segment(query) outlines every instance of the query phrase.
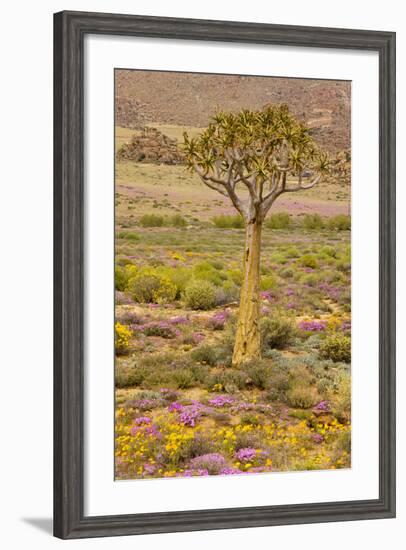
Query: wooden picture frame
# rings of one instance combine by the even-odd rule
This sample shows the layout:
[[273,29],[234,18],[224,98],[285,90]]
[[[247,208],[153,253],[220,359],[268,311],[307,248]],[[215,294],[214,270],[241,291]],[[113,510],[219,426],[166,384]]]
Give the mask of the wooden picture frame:
[[[395,517],[395,34],[390,32],[292,26],[94,13],[60,12],[54,18],[54,349],[54,535],[62,539],[234,528]],[[231,42],[374,51],[379,53],[379,126],[380,130],[379,161],[379,193],[380,211],[379,220],[380,280],[379,303],[380,340],[379,349],[379,499],[371,500],[202,510],[87,517],[83,512],[84,478],[83,468],[84,430],[83,358],[84,354],[83,319],[83,248],[84,222],[83,193],[84,189],[83,112],[83,41],[86,34],[96,34]]]

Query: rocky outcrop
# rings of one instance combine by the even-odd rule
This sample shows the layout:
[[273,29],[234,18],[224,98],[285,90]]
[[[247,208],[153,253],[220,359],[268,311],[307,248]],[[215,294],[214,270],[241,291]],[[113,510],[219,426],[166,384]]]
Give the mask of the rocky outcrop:
[[136,162],[158,164],[166,164],[170,165],[183,164],[184,160],[184,156],[178,146],[177,140],[168,137],[155,128],[148,127],[144,127],[139,134],[135,134],[129,143],[124,144],[117,152],[117,160],[130,160]]

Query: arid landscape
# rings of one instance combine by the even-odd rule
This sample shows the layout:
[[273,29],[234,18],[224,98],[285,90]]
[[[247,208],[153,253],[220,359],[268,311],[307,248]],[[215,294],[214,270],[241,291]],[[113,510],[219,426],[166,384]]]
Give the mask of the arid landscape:
[[[282,471],[346,468],[351,466],[351,234],[350,203],[351,190],[350,119],[351,88],[349,82],[116,70],[115,196],[116,350],[115,380],[116,404],[116,479],[240,474]],[[255,356],[236,361],[236,342],[241,326],[242,298],[247,269],[243,264],[246,229],[252,221],[237,210],[227,194],[204,185],[212,168],[208,165],[202,180],[193,147],[184,147],[188,139],[197,145],[216,112],[270,112],[276,118],[284,110],[267,106],[286,104],[298,128],[305,127],[317,148],[334,160],[334,170],[326,170],[316,186],[279,196],[261,223],[260,257],[256,327],[259,346]],[[315,172],[302,165],[289,173],[286,187],[292,186],[301,171],[308,182]],[[250,204],[251,188],[237,183],[241,204]],[[268,166],[260,183],[266,181]]]

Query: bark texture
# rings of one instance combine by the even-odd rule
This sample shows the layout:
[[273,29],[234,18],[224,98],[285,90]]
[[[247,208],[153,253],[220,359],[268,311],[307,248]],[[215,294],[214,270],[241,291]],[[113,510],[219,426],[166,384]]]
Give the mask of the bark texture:
[[262,223],[257,220],[248,222],[246,229],[246,235],[244,255],[244,277],[241,289],[240,302],[235,343],[232,362],[233,366],[238,366],[247,361],[261,357],[260,332],[259,326],[260,314],[260,300],[259,296],[260,274],[260,259],[261,243]]

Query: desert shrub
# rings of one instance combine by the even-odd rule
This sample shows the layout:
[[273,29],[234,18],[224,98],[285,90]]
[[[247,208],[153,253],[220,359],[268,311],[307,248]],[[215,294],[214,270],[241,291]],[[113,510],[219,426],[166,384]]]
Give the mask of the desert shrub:
[[133,298],[136,302],[143,303],[166,303],[174,300],[177,292],[176,286],[172,283],[168,277],[160,274],[155,270],[151,268],[147,268],[140,271],[128,281],[127,287]]
[[251,412],[247,412],[247,413],[242,414],[240,420],[240,424],[244,425],[259,426],[261,422],[259,418],[255,413]]
[[130,348],[130,340],[132,335],[132,331],[127,327],[116,321],[115,328],[115,351],[117,355],[123,355],[129,352]]
[[141,326],[140,328],[145,335],[150,336],[158,336],[167,339],[171,339],[176,338],[179,334],[178,329],[165,321],[152,321],[149,323]]
[[324,221],[323,220],[319,214],[306,214],[303,219],[303,225],[305,229],[314,230],[323,229],[324,225]]
[[222,215],[216,216],[212,218],[212,223],[218,228],[228,228],[226,229],[235,228],[240,229],[244,227],[244,222],[242,216],[238,215]]
[[296,333],[296,328],[294,322],[290,317],[281,315],[277,311],[271,316],[262,318],[260,325],[262,345],[264,349],[282,349],[288,346],[291,342]]
[[333,246],[325,245],[327,246],[323,246],[320,250],[320,254],[321,253],[332,258],[336,258],[337,256],[337,250]]
[[121,311],[116,311],[116,321],[117,321],[122,324],[127,325],[134,325],[142,323],[142,319],[139,315],[139,314],[130,309],[126,308],[124,309],[119,310]]
[[228,270],[225,272],[228,279],[233,283],[238,286],[241,286],[243,279],[243,273],[241,269],[236,269],[232,270]]
[[194,278],[196,279],[208,281],[217,286],[221,286],[222,282],[227,279],[227,275],[218,270],[209,262],[205,261],[197,264],[194,267]]
[[293,277],[295,272],[294,271],[292,268],[286,267],[279,272],[279,275],[283,278],[291,278]]
[[122,388],[138,386],[142,385],[148,373],[147,369],[134,365],[122,364],[118,363],[116,367],[115,376],[115,384],[117,388]]
[[213,366],[217,364],[217,353],[215,348],[207,344],[202,344],[191,352],[191,358],[196,362],[208,365]]
[[115,289],[119,291],[125,291],[127,284],[127,279],[125,275],[124,269],[116,265],[115,270]]
[[297,258],[301,255],[300,254],[299,250],[295,247],[289,247],[285,252],[285,257],[288,258]]
[[260,286],[260,290],[267,290],[275,288],[277,284],[276,278],[272,275],[268,274],[269,275],[262,275],[261,277]]
[[289,213],[285,212],[276,213],[271,215],[265,222],[265,226],[271,229],[285,229],[289,227],[291,220]]
[[115,293],[115,304],[118,305],[128,305],[132,303],[132,300],[128,293],[122,291],[116,290]]
[[135,242],[139,241],[140,238],[138,234],[134,232],[128,231],[122,231],[116,236],[120,239],[124,239],[131,242]]
[[324,395],[329,391],[331,390],[333,384],[332,380],[326,377],[323,377],[318,381],[317,386],[317,390],[318,390],[320,394]]
[[182,447],[180,455],[180,459],[187,460],[192,459],[212,452],[213,448],[213,442],[200,433],[196,433],[192,439],[187,439]]
[[272,365],[268,379],[268,391],[265,397],[267,400],[274,401],[282,401],[286,400],[286,393],[288,390],[290,385],[289,376],[285,369],[276,368]]
[[260,448],[263,443],[262,438],[259,431],[254,432],[250,431],[245,432],[241,431],[236,434],[235,447],[236,452],[241,449],[248,448]]
[[170,280],[170,281],[176,288],[176,299],[180,298],[180,297],[186,286],[191,277],[191,271],[189,268],[180,266],[175,267],[165,266],[159,266],[155,268],[156,273]]
[[175,370],[173,374],[173,378],[176,384],[179,389],[185,389],[189,388],[194,385],[195,379],[192,371],[188,369],[182,369],[178,370]]
[[316,287],[320,281],[320,274],[310,273],[311,274],[305,273],[307,274],[303,274],[300,278],[300,282],[304,285],[306,285],[310,287]]
[[174,227],[185,227],[187,226],[187,222],[185,218],[183,218],[180,214],[176,214],[172,216],[171,216],[169,222],[170,220],[170,225]]
[[341,214],[330,218],[327,223],[327,227],[332,230],[339,230],[337,231],[350,230],[351,228],[351,217],[346,215]]
[[115,265],[115,289],[119,291],[126,291],[129,279],[134,276],[137,272],[137,267],[131,264],[127,264],[123,266]]
[[306,409],[311,407],[317,403],[319,397],[316,388],[302,384],[294,387],[288,390],[286,396],[288,404],[293,407],[302,408]]
[[161,227],[165,225],[165,219],[163,216],[156,214],[145,214],[140,218],[139,223],[142,227]]
[[207,310],[215,306],[216,292],[215,286],[211,282],[204,280],[193,280],[184,288],[183,297],[186,307],[196,310]]
[[349,258],[347,259],[340,259],[336,264],[336,269],[342,272],[347,273],[351,271],[351,259]]
[[269,386],[270,370],[270,365],[266,361],[260,360],[253,360],[243,366],[252,384],[259,389],[264,390]]
[[299,263],[304,267],[310,268],[315,270],[318,266],[317,260],[315,256],[311,254],[305,254],[300,258]]
[[220,287],[216,289],[215,301],[215,305],[219,306],[222,305],[238,301],[240,292],[240,288],[236,285],[230,281],[225,281],[225,283]]
[[347,336],[343,335],[339,333],[333,333],[328,335],[324,341],[320,345],[319,349],[319,353],[320,357],[326,359],[330,359],[335,362],[342,362],[349,363],[351,360],[351,339]]
[[345,422],[350,419],[351,403],[351,379],[349,373],[342,373],[336,382],[334,388],[329,394],[328,397],[332,412],[340,422]]

